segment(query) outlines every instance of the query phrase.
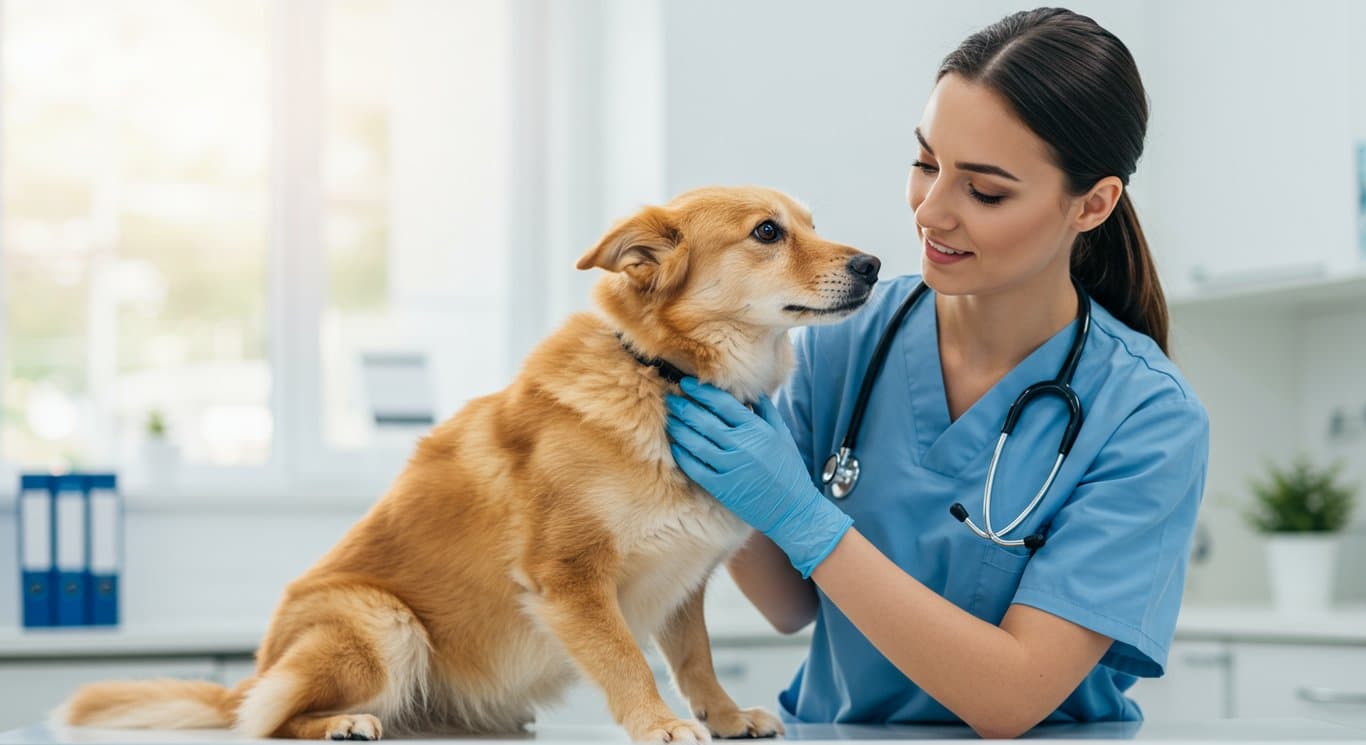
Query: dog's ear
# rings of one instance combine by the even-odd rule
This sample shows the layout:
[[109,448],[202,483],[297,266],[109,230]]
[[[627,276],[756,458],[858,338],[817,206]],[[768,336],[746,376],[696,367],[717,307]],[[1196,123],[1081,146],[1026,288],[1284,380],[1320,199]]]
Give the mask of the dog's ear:
[[681,282],[685,274],[684,257],[679,255],[682,237],[669,211],[659,206],[649,206],[617,225],[602,238],[600,242],[578,260],[576,267],[581,270],[600,267],[609,271],[625,273],[638,288],[653,292],[671,289]]

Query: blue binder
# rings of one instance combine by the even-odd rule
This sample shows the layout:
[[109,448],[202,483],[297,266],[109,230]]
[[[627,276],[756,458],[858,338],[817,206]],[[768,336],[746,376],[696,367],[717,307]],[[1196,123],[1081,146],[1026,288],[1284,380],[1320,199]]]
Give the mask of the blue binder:
[[22,474],[17,508],[22,625],[27,628],[48,627],[55,625],[55,569],[55,525],[51,478],[48,474]]
[[94,625],[103,626],[117,625],[119,616],[119,575],[122,562],[122,511],[114,474],[90,474],[86,481],[89,503],[89,577],[86,585],[89,601],[89,622]]
[[56,544],[55,558],[56,578],[56,626],[84,625],[89,623],[87,593],[89,545],[87,525],[88,501],[84,477],[77,474],[55,476],[53,492]]

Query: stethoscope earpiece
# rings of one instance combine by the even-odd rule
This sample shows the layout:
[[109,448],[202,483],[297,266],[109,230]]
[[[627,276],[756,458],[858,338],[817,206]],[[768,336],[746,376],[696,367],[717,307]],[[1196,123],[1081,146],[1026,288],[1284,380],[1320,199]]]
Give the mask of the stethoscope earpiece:
[[[967,526],[975,535],[1003,546],[1023,546],[1034,552],[1047,542],[1043,529],[1022,539],[1007,539],[1003,537],[1019,526],[1036,508],[1051,486],[1082,425],[1083,415],[1079,398],[1070,385],[1088,337],[1091,317],[1090,299],[1075,276],[1072,280],[1078,299],[1077,328],[1067,358],[1054,379],[1029,386],[1012,404],[1007,413],[988,471],[983,496],[983,526],[979,528],[970,518],[967,509],[959,502],[953,503],[949,510],[952,516]],[[991,519],[991,503],[995,474],[1004,446],[1027,404],[1047,394],[1062,398],[1068,409],[1068,421],[1055,463],[1044,484],[1021,513],[1000,531],[993,530]],[[861,466],[853,451],[872,387],[883,366],[892,341],[903,320],[929,288],[921,281],[894,314],[878,343],[865,373],[841,447],[825,461],[822,472],[822,483],[829,486],[833,497],[843,499],[849,495],[858,482]]]

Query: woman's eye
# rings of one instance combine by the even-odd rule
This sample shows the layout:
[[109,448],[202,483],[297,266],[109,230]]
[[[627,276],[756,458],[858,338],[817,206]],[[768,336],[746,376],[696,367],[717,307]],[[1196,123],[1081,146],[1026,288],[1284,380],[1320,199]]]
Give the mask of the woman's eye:
[[1006,197],[1003,195],[990,195],[979,192],[969,183],[969,190],[972,197],[983,204],[990,205],[995,205],[1000,203]]
[[782,230],[777,224],[770,220],[765,220],[755,227],[751,234],[755,239],[761,243],[769,244],[774,243],[782,238]]
[[912,167],[918,169],[926,174],[932,174],[938,171],[937,167],[919,160],[912,163]]

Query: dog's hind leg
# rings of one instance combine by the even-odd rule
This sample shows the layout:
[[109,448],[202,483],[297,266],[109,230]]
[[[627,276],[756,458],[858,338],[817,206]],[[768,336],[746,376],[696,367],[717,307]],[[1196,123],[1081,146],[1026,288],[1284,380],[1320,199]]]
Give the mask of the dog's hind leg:
[[378,718],[368,714],[337,714],[375,700],[384,694],[388,678],[386,667],[374,640],[352,625],[328,622],[308,629],[292,642],[277,661],[248,690],[237,712],[236,730],[248,736],[320,739],[378,739],[382,732]]
[[293,717],[278,730],[275,736],[300,739],[351,740],[379,740],[381,735],[381,726],[377,717],[367,714],[348,715],[306,714]]

